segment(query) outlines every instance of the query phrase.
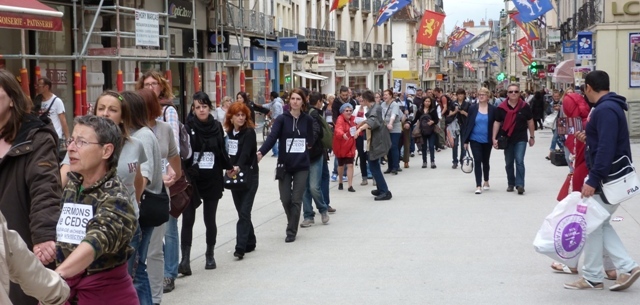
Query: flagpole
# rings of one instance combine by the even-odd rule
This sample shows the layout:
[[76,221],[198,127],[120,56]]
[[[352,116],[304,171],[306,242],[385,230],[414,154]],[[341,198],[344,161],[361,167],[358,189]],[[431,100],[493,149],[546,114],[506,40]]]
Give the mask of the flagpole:
[[368,39],[373,29],[376,25],[374,23],[373,25],[369,31],[364,41],[364,43],[368,42]]

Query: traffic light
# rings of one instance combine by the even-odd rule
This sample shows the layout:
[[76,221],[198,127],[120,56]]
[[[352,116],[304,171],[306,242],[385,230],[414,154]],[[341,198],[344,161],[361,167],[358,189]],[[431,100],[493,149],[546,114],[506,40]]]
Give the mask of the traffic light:
[[531,73],[537,73],[538,66],[536,62],[532,62],[529,66],[529,69]]
[[497,75],[496,79],[498,79],[496,80],[500,82],[503,81],[505,78],[505,74],[506,73],[502,72],[501,73]]

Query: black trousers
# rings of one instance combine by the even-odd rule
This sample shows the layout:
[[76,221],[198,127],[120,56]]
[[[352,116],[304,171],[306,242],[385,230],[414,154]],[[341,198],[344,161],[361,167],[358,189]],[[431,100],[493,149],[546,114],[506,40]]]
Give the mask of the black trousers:
[[309,171],[297,171],[299,172],[292,173],[286,172],[285,177],[281,180],[279,180],[279,189],[280,197],[287,219],[286,235],[295,237],[297,234],[301,211],[303,195],[305,191]]
[[251,213],[259,183],[259,173],[254,173],[252,177],[251,184],[248,190],[235,190],[231,191],[233,199],[239,218],[236,226],[237,236],[235,250],[244,253],[247,247],[251,247],[255,248],[256,244],[256,238],[253,225],[251,219]]
[[206,229],[206,244],[210,246],[215,246],[216,242],[217,233],[216,216],[219,199],[217,195],[212,192],[206,190],[198,189],[199,197],[194,193],[190,204],[183,212],[182,216],[181,245],[186,246],[192,246],[192,236],[193,226],[195,222],[195,216],[197,207],[200,205],[199,200],[202,199],[202,203],[203,217]]
[[358,154],[358,161],[361,172],[362,177],[364,180],[368,176],[367,165],[368,156],[368,152],[364,151],[364,141],[365,137],[366,136],[362,135],[356,138],[356,147]]
[[476,182],[476,187],[482,187],[482,179],[484,175],[484,181],[489,181],[490,161],[490,157],[492,149],[492,143],[481,143],[471,140],[469,145],[474,159],[474,171]]

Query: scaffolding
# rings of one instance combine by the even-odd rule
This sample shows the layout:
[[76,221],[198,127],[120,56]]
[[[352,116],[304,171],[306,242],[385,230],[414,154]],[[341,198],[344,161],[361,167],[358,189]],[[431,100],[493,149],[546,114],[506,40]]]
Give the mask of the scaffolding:
[[[126,48],[123,40],[136,39],[136,32],[130,32],[122,30],[123,23],[133,20],[141,9],[136,8],[142,5],[145,0],[118,0],[108,1],[110,5],[105,5],[106,0],[92,1],[98,4],[86,4],[84,0],[71,0],[73,27],[73,55],[40,55],[36,30],[35,54],[26,54],[25,29],[21,29],[21,52],[17,54],[0,54],[1,59],[22,59],[23,89],[29,95],[28,74],[26,60],[36,60],[35,73],[36,78],[40,77],[39,60],[73,61],[74,69],[74,115],[81,115],[86,114],[89,108],[87,101],[87,61],[104,61],[117,62],[116,86],[118,91],[124,90],[124,85],[133,83],[137,81],[140,73],[138,65],[141,62],[162,62],[166,64],[165,76],[170,83],[172,79],[170,63],[193,63],[194,91],[200,91],[200,75],[198,67],[198,63],[214,63],[215,71],[216,100],[220,101],[220,96],[226,89],[226,77],[224,70],[229,57],[221,59],[216,45],[216,58],[198,58],[198,39],[196,19],[196,0],[192,0],[191,30],[193,31],[193,56],[189,58],[172,57],[168,50],[170,45],[170,27],[169,0],[164,0],[164,12],[150,12],[158,15],[163,21],[164,32],[158,36],[163,42],[163,47],[153,48],[139,48],[134,44],[130,44],[131,48]],[[236,34],[240,32],[240,40],[237,41],[240,48],[244,48],[244,35],[246,12],[243,8],[243,0],[239,0],[240,18],[234,18],[230,13],[232,9],[231,1],[221,0],[212,0],[207,3],[207,20],[211,11],[215,11],[214,26],[209,28],[222,36],[224,32],[223,20],[229,19]],[[107,37],[115,39],[115,48],[89,49],[92,38]],[[115,16],[115,29],[110,31],[95,30],[98,19],[108,15]],[[134,82],[125,82],[123,75],[123,63],[131,61],[135,62]],[[245,60],[244,53],[241,57],[241,71],[240,78],[241,90],[244,91],[244,71],[247,64],[256,63],[263,63],[267,66],[267,58],[262,62]],[[263,26],[265,43],[267,38],[267,15],[265,12]],[[87,30],[85,19],[86,12],[94,12]],[[133,5],[121,5],[124,1]],[[83,12],[79,20],[77,12]],[[266,42],[264,47],[266,55],[267,46]],[[266,78],[270,77],[266,71]]]

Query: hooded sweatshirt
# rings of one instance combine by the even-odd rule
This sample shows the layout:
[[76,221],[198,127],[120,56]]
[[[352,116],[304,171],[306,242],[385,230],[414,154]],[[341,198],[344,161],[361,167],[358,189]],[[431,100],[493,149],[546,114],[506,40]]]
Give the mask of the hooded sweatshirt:
[[309,115],[302,112],[298,118],[293,117],[290,112],[286,111],[274,120],[271,132],[259,150],[264,157],[279,139],[279,149],[278,164],[284,164],[286,171],[290,173],[301,171],[308,170],[310,162],[309,155],[309,148],[314,143],[313,124],[313,118]]
[[599,188],[601,182],[610,172],[612,162],[625,154],[631,159],[631,154],[628,125],[624,112],[628,110],[626,98],[615,93],[611,92],[600,98],[594,107],[588,121],[586,128],[586,141],[587,147],[586,156],[589,169],[588,179],[585,183],[595,188]]

